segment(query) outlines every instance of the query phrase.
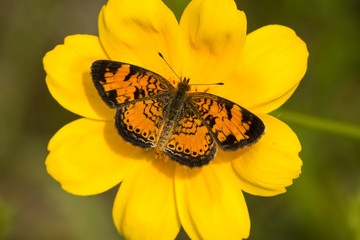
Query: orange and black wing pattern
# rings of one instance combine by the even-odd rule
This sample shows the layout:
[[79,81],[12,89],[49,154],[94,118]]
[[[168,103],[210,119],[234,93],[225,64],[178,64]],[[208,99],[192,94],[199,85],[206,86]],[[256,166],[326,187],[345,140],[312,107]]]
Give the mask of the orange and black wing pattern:
[[211,94],[194,92],[187,93],[188,82],[180,82],[177,89],[165,78],[151,71],[130,64],[106,60],[99,60],[92,63],[91,72],[95,86],[103,100],[112,108],[116,108],[115,125],[120,135],[127,141],[137,146],[145,148],[158,148],[173,160],[183,165],[191,167],[199,167],[209,163],[215,156],[217,149],[216,142],[222,150],[233,151],[255,143],[265,131],[265,127],[263,123],[257,116],[233,102]]
[[115,124],[118,131],[121,136],[127,141],[137,146],[145,148],[155,148],[157,144],[157,139],[160,133],[159,132],[164,121],[165,112],[169,103],[169,97],[162,97],[158,99],[141,100],[136,102],[130,103],[118,109],[115,118]]
[[185,103],[183,110],[179,116],[176,123],[173,128],[168,142],[163,150],[164,153],[174,160],[183,165],[191,167],[197,167],[208,164],[214,157],[217,151],[216,143],[201,119],[198,117],[193,109]]
[[175,88],[163,77],[155,73],[137,66],[125,63],[107,60],[97,60],[92,63],[91,68],[91,73],[95,86],[105,103],[112,108],[118,108],[125,104],[142,99],[151,99],[156,96],[164,93]]
[[189,100],[194,108],[195,108],[197,113],[209,130],[221,149],[227,151],[233,151],[252,144],[259,140],[265,131],[265,126],[261,120],[254,114],[234,103],[226,99],[207,93],[189,93],[190,98]]

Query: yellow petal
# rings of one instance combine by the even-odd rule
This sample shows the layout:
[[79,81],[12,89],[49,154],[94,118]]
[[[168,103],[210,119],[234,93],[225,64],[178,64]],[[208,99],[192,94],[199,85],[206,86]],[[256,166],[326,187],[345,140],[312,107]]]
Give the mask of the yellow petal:
[[174,177],[175,163],[169,159],[165,162],[159,158],[154,160],[142,162],[130,171],[121,185],[115,200],[113,211],[113,216],[115,225],[121,235],[128,239],[154,239],[158,240],[165,239],[175,239],[180,229],[180,223],[177,215],[175,202],[174,189]]
[[191,239],[212,239],[216,240],[221,239],[242,239],[248,237],[250,229],[250,221],[245,201],[240,187],[239,180],[231,166],[230,162],[226,163],[216,164],[212,163],[199,169],[191,169],[181,166],[177,167],[175,187],[178,212],[183,227]]
[[106,6],[103,7],[99,16],[99,35],[103,46],[108,55],[112,60],[130,63],[153,71],[167,78],[174,75],[169,68],[159,56],[158,51],[162,54],[173,68],[177,70],[180,64],[179,52],[181,52],[179,44],[179,32],[177,20],[171,11],[161,0],[109,0]]
[[235,68],[244,46],[246,35],[246,17],[243,11],[238,11],[234,0],[214,0],[210,1],[202,0],[193,0],[186,8],[181,18],[180,25],[184,49],[183,55],[184,59],[183,63],[184,67],[181,74],[185,77],[189,77],[192,83],[207,83],[222,82]]
[[107,58],[100,44],[98,37],[89,35],[73,35],[65,38],[64,44],[57,46],[46,54],[43,60],[44,68],[47,74],[46,78],[46,82],[50,92],[55,99],[65,108],[75,113],[85,117],[96,119],[113,119],[115,114],[114,110],[109,108],[103,101],[97,91],[93,83],[90,73],[90,67],[92,62],[99,59],[105,59]]
[[[270,25],[261,28],[249,34],[246,40],[245,48],[239,64],[237,68],[237,72],[226,81],[224,86],[217,88],[224,92],[223,96],[254,112],[261,112],[266,113],[274,110],[281,106],[291,95],[306,72],[308,55],[306,44],[297,36],[293,30],[284,26],[276,25]],[[238,88],[238,92],[233,90]]]
[[131,145],[123,140],[118,134],[113,122],[107,122],[84,119],[80,119],[70,123],[59,130],[54,136],[49,143],[48,149],[50,152],[46,160],[47,172],[62,185],[63,189],[77,195],[88,195],[101,193],[120,183],[129,169],[138,161],[145,157],[143,149]]
[[237,172],[242,182],[242,186],[243,190],[253,195],[272,196],[286,191],[285,187],[291,185],[293,180],[298,177],[301,172],[302,162],[298,155],[301,150],[301,145],[295,133],[283,122],[269,115],[261,114],[259,116],[263,121],[266,127],[266,132],[257,143],[239,151],[232,153],[219,152],[218,157],[224,159],[233,159],[232,163],[234,168]]

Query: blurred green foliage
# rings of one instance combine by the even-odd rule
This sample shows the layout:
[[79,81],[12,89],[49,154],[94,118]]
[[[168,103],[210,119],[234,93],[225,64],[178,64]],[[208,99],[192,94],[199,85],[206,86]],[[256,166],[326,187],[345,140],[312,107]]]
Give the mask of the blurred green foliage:
[[[314,239],[360,239],[360,139],[350,134],[319,127],[330,120],[334,129],[351,123],[352,131],[358,131],[360,126],[360,43],[360,2],[356,0],[311,0],[295,1],[287,0],[256,0],[237,1],[238,8],[245,11],[248,21],[248,33],[266,24],[281,24],[291,27],[307,43],[310,54],[308,72],[293,96],[282,108],[274,113],[289,124],[299,136],[303,147],[301,154],[304,164],[301,175],[288,190],[286,194],[268,198],[246,195],[252,223],[250,239],[263,240]],[[98,196],[82,197],[74,196],[62,190],[59,184],[47,174],[44,163],[47,153],[46,146],[52,135],[62,126],[78,117],[62,108],[50,95],[45,84],[45,75],[42,65],[42,56],[58,44],[68,35],[82,33],[97,35],[97,16],[105,0],[37,0],[19,0],[15,1],[3,1],[0,11],[0,113],[0,226],[0,239],[88,239],[120,239],[112,223],[111,211],[116,188]],[[179,19],[188,1],[165,1]],[[183,232],[179,239],[185,238]]]

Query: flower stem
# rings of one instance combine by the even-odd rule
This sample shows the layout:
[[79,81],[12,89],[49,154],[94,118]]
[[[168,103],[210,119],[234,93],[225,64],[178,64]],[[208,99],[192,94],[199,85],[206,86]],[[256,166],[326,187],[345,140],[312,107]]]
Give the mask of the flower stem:
[[360,139],[360,126],[358,125],[334,120],[326,119],[318,117],[294,112],[280,110],[275,113],[278,117],[286,122],[293,123],[300,126],[320,131],[352,138]]

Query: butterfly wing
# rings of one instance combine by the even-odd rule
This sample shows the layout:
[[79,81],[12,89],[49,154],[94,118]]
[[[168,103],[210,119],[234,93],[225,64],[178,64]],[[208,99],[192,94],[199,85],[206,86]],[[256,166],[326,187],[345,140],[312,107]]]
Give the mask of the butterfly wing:
[[156,148],[157,138],[166,114],[167,105],[169,104],[169,97],[163,96],[156,99],[143,100],[135,102],[130,103],[125,106],[118,108],[115,118],[115,124],[117,129],[119,133],[124,139],[133,144],[145,148]]
[[145,148],[152,148],[156,147],[156,142],[158,134],[164,119],[165,110],[169,100],[169,91],[175,89],[166,79],[159,75],[148,70],[130,64],[107,60],[97,60],[91,64],[91,73],[95,86],[103,100],[112,108],[117,108],[115,119],[115,124],[119,133],[124,139],[133,144]]
[[137,101],[141,99],[150,99],[157,95],[161,95],[175,88],[166,79],[159,75],[148,70],[130,64],[107,60],[97,60],[92,63],[91,68],[91,73],[95,86],[105,103],[112,108],[116,108],[133,101]]
[[220,148],[227,151],[233,151],[255,143],[262,135],[265,131],[265,126],[261,120],[257,116],[238,105],[226,99],[207,93],[189,93],[190,100],[193,107],[195,108],[198,115],[202,120],[216,140]]
[[214,157],[217,150],[215,142],[201,119],[196,114],[194,110],[186,102],[184,107],[177,119],[176,123],[172,130],[169,140],[163,150],[164,153],[172,159],[183,165],[191,167],[199,167],[208,164]]

